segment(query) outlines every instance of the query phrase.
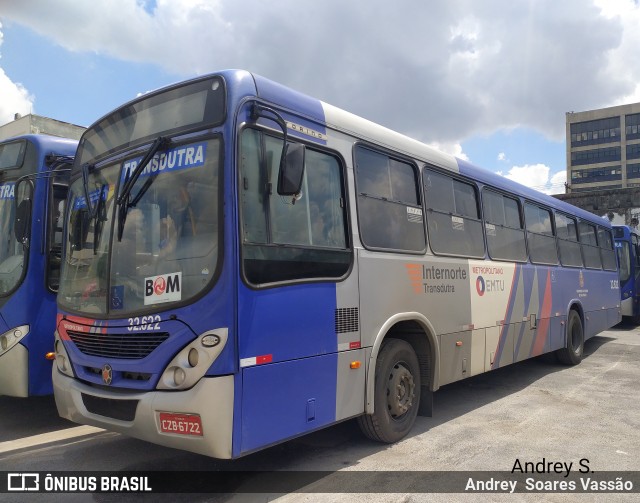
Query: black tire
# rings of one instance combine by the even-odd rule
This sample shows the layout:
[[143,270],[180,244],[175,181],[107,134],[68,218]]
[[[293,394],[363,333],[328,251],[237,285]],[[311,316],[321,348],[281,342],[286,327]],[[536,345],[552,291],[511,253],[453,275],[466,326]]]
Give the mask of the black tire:
[[584,333],[581,319],[579,315],[575,310],[570,310],[567,323],[566,342],[566,347],[561,349],[556,352],[557,357],[560,362],[567,365],[576,365],[580,363],[583,357],[584,341]]
[[403,438],[411,429],[414,423],[418,412],[420,397],[420,371],[417,357],[411,345],[405,341],[396,339],[388,339],[383,344],[377,359],[374,389],[374,411],[372,415],[366,414],[358,418],[359,425],[363,433],[372,440],[387,443],[393,443]]

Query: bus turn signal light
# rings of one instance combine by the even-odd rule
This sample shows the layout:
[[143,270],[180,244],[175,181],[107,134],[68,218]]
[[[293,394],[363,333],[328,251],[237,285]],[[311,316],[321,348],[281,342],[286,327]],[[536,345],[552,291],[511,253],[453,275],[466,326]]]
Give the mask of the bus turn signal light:
[[55,352],[47,352],[45,355],[45,359],[48,360],[52,361],[55,360]]
[[359,369],[361,366],[361,362],[359,361],[352,361],[350,364],[350,368],[353,369]]

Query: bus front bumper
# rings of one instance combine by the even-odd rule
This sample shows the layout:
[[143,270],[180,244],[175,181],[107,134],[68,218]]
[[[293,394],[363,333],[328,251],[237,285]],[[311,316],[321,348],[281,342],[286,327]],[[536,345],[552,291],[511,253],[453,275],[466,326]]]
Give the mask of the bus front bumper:
[[29,374],[28,351],[22,344],[18,343],[0,357],[0,395],[5,395],[15,397],[28,397]]
[[[138,393],[126,393],[92,387],[63,374],[54,365],[53,372],[53,383],[56,406],[60,415],[76,423],[92,425],[157,444],[222,459],[232,458],[232,447],[234,384],[233,376],[203,378],[191,389],[180,391],[158,391]],[[165,418],[167,413],[180,415],[199,416],[201,424],[201,434],[197,435],[197,429],[188,433],[166,433],[161,430],[161,413]],[[87,403],[92,411],[87,410]]]

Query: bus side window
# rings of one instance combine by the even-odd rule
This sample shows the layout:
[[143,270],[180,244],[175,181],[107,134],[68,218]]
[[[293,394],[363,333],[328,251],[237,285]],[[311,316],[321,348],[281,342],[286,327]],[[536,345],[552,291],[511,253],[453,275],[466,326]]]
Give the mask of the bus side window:
[[602,227],[598,226],[597,231],[600,250],[603,268],[606,270],[614,271],[617,269],[616,256],[613,239],[610,231]]
[[491,258],[496,260],[527,261],[527,256],[523,227],[518,203],[516,199],[485,189],[483,193],[483,204],[488,251]]
[[248,127],[241,134],[241,158],[240,189],[242,214],[243,268],[244,276],[249,283],[256,285],[316,278],[339,278],[345,275],[351,264],[351,249],[348,240],[343,175],[342,167],[337,157],[310,147],[306,149],[305,170],[301,193],[294,198],[277,195],[276,187],[282,140]]
[[579,222],[579,233],[581,242],[585,267],[593,269],[602,269],[602,262],[598,247],[596,235],[596,229],[594,225],[586,222]]
[[49,243],[48,250],[49,250],[47,276],[47,285],[50,290],[56,292],[59,287],[60,273],[62,252],[63,226],[68,189],[67,185],[52,183],[52,195],[50,202],[48,224]]
[[530,203],[525,203],[525,215],[529,253],[532,263],[555,265],[558,263],[558,255],[553,228],[551,212],[549,210]]
[[557,212],[555,216],[556,224],[556,231],[558,239],[558,246],[560,254],[560,261],[563,266],[582,267],[583,263],[580,244],[578,241],[577,224],[575,219]]
[[356,180],[358,199],[358,215],[362,242],[367,247],[388,250],[423,252],[426,245],[421,207],[415,166],[411,164],[361,146],[355,148]]
[[640,249],[637,236],[633,234],[632,233],[631,239],[632,237],[632,251],[634,264],[637,266],[640,266]]
[[432,250],[437,254],[484,258],[485,254],[483,233],[477,201],[477,193],[474,185],[460,181],[442,173],[429,169],[424,169],[423,180],[425,191],[425,205],[427,209],[427,220],[429,236]]

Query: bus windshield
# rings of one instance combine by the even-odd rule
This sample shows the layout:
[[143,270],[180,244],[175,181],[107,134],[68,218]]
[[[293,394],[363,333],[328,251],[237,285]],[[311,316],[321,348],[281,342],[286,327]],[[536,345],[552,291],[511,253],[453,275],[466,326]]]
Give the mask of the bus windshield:
[[[60,305],[72,311],[121,317],[136,312],[157,310],[167,303],[183,302],[194,297],[210,284],[218,264],[219,173],[221,168],[222,138],[210,132],[210,127],[223,124],[225,116],[225,93],[223,80],[218,77],[209,77],[158,93],[151,93],[103,118],[86,131],[81,139],[72,173],[67,219],[67,237],[58,298]],[[150,152],[150,145],[161,136],[161,147]],[[147,152],[151,158],[147,163],[142,162]],[[122,188],[133,183],[124,193]]]
[[5,295],[15,289],[23,275],[24,249],[22,243],[17,242],[14,233],[14,221],[15,205],[14,198],[15,184],[12,182],[0,183],[0,295]]
[[[198,294],[210,281],[216,269],[218,258],[218,185],[221,145],[220,137],[173,146],[155,156],[138,179],[132,190],[133,194],[143,194],[133,207],[128,208],[121,235],[117,231],[117,220],[122,208],[116,204],[115,190],[123,184],[142,157],[127,158],[94,170],[88,177],[90,205],[87,204],[83,179],[78,177],[71,185],[67,225],[68,237],[59,296],[61,304],[75,311],[119,315],[151,309],[167,302],[181,302]],[[152,180],[146,191],[139,190]]]
[[621,285],[623,285],[629,278],[631,274],[631,265],[630,244],[627,242],[616,242],[616,249],[618,257],[619,267],[619,274]]

